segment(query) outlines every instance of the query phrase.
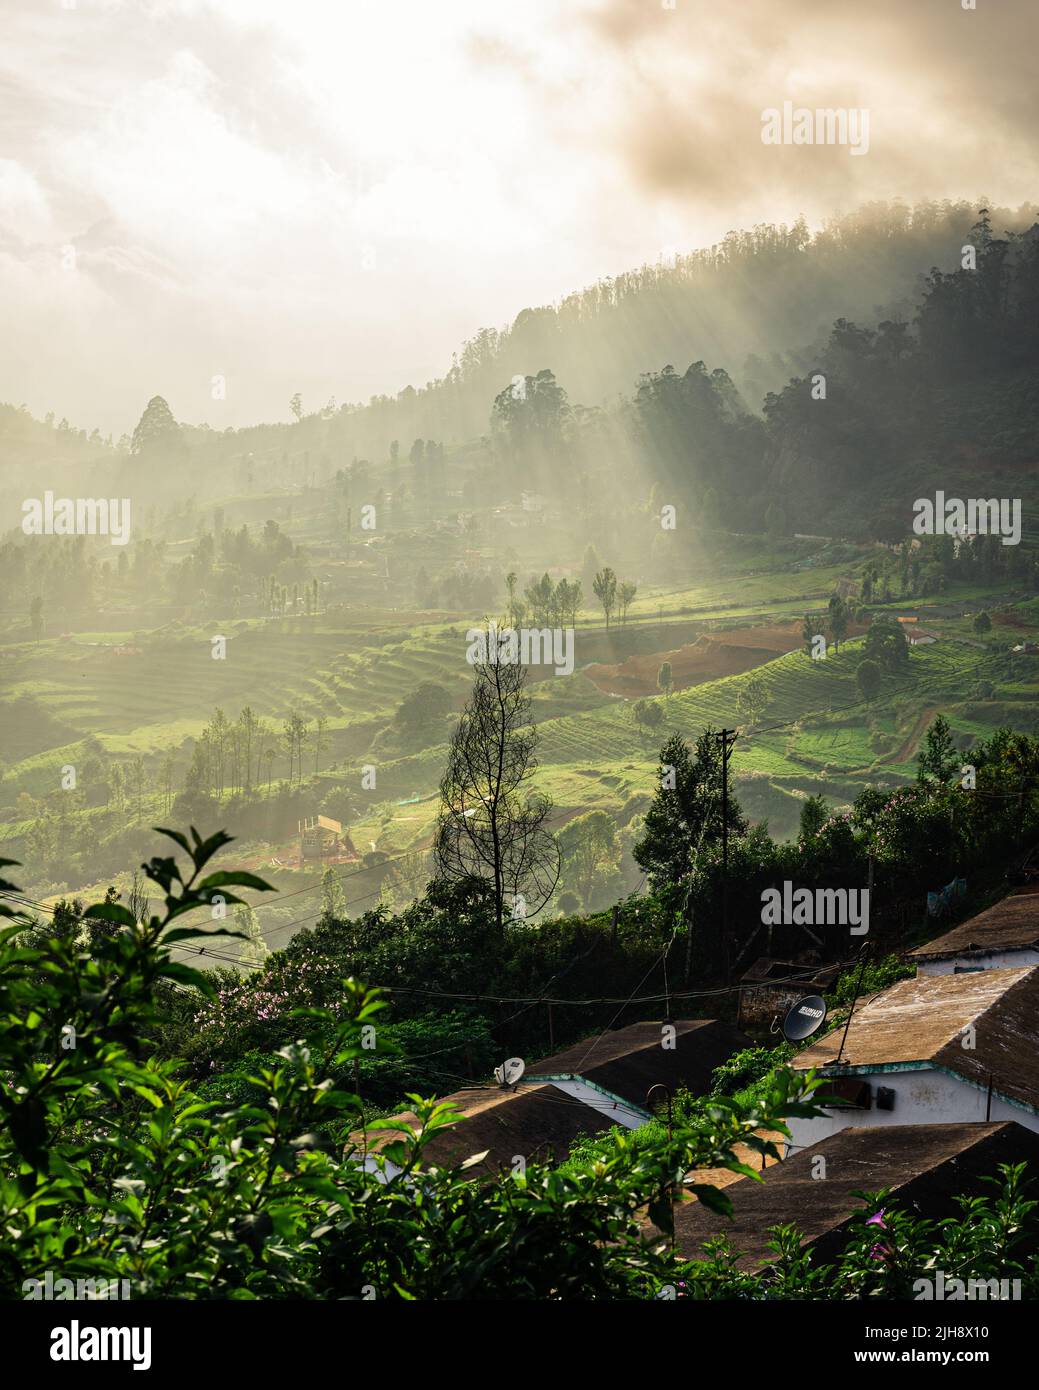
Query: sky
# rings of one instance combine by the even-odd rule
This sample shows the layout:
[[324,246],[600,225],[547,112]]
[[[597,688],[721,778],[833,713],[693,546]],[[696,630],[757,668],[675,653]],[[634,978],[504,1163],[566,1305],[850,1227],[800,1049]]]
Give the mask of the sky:
[[[163,394],[178,419],[219,428],[290,418],[289,399],[300,391],[306,410],[422,385],[446,371],[465,338],[611,274],[717,241],[730,229],[805,215],[811,225],[875,199],[983,198],[1011,208],[1039,196],[1039,87],[1034,74],[1039,8],[1032,0],[851,0],[298,0],[0,0],[0,399],[107,433],[130,432],[150,396]],[[869,152],[832,145],[765,145],[761,113],[784,104],[869,111]]]

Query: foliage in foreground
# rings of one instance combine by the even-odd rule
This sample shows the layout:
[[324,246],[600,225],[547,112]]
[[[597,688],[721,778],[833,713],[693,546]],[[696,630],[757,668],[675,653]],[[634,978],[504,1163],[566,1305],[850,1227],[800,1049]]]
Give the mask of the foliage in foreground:
[[[753,1177],[735,1155],[736,1144],[775,1155],[763,1132],[785,1133],[784,1117],[817,1113],[810,1096],[815,1083],[779,1071],[760,1104],[719,1100],[699,1122],[649,1144],[619,1144],[609,1158],[568,1173],[530,1166],[524,1176],[490,1184],[469,1181],[463,1171],[424,1167],[423,1153],[432,1135],[456,1118],[448,1107],[412,1096],[420,1127],[403,1132],[374,1161],[386,1181],[379,1181],[360,1164],[362,1141],[350,1136],[360,1110],[357,1095],[329,1080],[367,1053],[365,1029],[379,1033],[384,1005],[377,993],[347,981],[339,1008],[297,1010],[302,1039],[281,1049],[276,1064],[259,1069],[247,1100],[226,1107],[199,1098],[182,1078],[178,1059],[160,1056],[153,1039],[156,993],[164,988],[211,989],[204,975],[169,958],[172,944],[204,933],[177,920],[220,899],[236,904],[233,888],[267,889],[261,880],[242,872],[203,872],[229,838],[221,832],[204,842],[193,829],[191,838],[166,830],[192,863],[186,878],[174,857],[155,857],[143,868],[161,890],[165,911],[142,922],[112,900],[87,908],[83,921],[99,927],[88,947],[68,933],[26,939],[25,924],[16,918],[0,934],[0,1296],[22,1297],[29,1282],[46,1276],[129,1281],[131,1296],[195,1298],[649,1298],[676,1281],[681,1268],[660,1239],[646,1235],[645,1216],[668,1231],[671,1187],[689,1169],[722,1167]],[[701,1184],[689,1193],[722,1213],[730,1208],[725,1193]],[[368,1133],[394,1126],[377,1120]]]

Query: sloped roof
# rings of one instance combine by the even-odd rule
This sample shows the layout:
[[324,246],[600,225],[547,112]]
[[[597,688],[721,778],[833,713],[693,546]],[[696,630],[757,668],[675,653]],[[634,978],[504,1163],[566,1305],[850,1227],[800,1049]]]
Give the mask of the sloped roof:
[[[956,1213],[955,1196],[981,1194],[980,1177],[995,1176],[998,1164],[1023,1161],[1039,1164],[1039,1135],[1014,1122],[848,1127],[766,1170],[763,1183],[744,1178],[726,1188],[733,1205],[733,1219],[715,1215],[697,1201],[683,1203],[675,1209],[676,1247],[685,1258],[701,1258],[704,1240],[726,1234],[747,1268],[770,1260],[768,1227],[780,1224],[795,1224],[821,1260],[830,1259],[843,1248],[842,1230],[864,1204],[852,1192],[892,1189],[884,1205],[933,1219]],[[826,1158],[825,1179],[812,1176],[817,1155]]]
[[1039,944],[1039,892],[1032,890],[1012,894],[985,911],[957,925],[943,935],[917,948],[909,954],[911,959],[926,960],[949,958],[971,950],[988,951],[1030,947]]
[[[549,1084],[525,1085],[508,1091],[495,1087],[465,1089],[443,1098],[465,1116],[456,1124],[433,1135],[424,1151],[423,1166],[454,1166],[474,1155],[487,1150],[487,1158],[467,1171],[473,1176],[496,1177],[502,1168],[511,1169],[515,1156],[542,1163],[560,1162],[566,1159],[572,1140],[581,1135],[594,1135],[608,1131],[613,1123],[591,1107]],[[402,1137],[392,1131],[371,1131],[366,1142],[362,1133],[356,1131],[351,1137],[358,1149],[373,1154]],[[418,1128],[418,1118],[410,1111],[395,1117],[402,1127]]]
[[[841,1066],[866,1069],[896,1063],[931,1063],[985,1085],[991,1074],[995,1090],[1039,1110],[1039,966],[908,978],[856,1005],[841,1054]],[[842,1025],[795,1056],[790,1065],[797,1070],[831,1067],[837,1058],[845,1031]],[[964,1046],[966,1026],[974,1024],[973,1047]]]
[[654,1084],[665,1084],[673,1092],[682,1086],[697,1095],[708,1090],[712,1071],[736,1052],[754,1045],[750,1038],[730,1024],[716,1020],[674,1020],[675,1042],[673,1049],[662,1046],[666,1024],[659,1022],[641,1022],[591,1038],[528,1066],[527,1077],[580,1078],[641,1109],[645,1109],[647,1093]]
[[841,967],[838,963],[826,964],[802,964],[763,956],[756,959],[740,978],[740,985],[767,984],[787,984],[794,985],[812,983],[828,987],[839,974]]

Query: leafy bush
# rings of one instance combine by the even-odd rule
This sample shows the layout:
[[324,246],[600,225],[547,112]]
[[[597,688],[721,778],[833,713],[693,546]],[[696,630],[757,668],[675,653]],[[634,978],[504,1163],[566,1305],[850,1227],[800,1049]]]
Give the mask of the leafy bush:
[[[736,1144],[775,1156],[762,1131],[785,1133],[784,1117],[819,1113],[810,1100],[815,1083],[780,1071],[758,1104],[714,1101],[696,1125],[620,1139],[605,1160],[564,1173],[531,1164],[524,1175],[484,1184],[422,1162],[429,1138],[457,1118],[448,1106],[410,1096],[419,1123],[372,1156],[356,1130],[362,1108],[355,1092],[332,1082],[382,1045],[384,1000],[353,981],[342,982],[336,1009],[310,1006],[293,1011],[303,1037],[240,1079],[228,1105],[200,1097],[183,1079],[183,1062],[161,1055],[153,1035],[156,990],[171,986],[206,993],[214,987],[203,974],[170,959],[170,946],[191,937],[235,934],[177,924],[189,912],[238,899],[230,889],[268,887],[249,873],[202,870],[229,838],[221,832],[204,842],[193,829],[191,838],[166,830],[192,863],[185,878],[174,857],[156,857],[143,867],[161,891],[165,912],[142,921],[112,900],[86,909],[82,921],[106,926],[89,946],[74,932],[28,935],[19,918],[0,931],[0,1063],[6,1084],[0,1095],[0,1296],[17,1297],[49,1270],[59,1277],[127,1280],[136,1297],[355,1299],[371,1295],[394,1299],[539,1299],[653,1297],[680,1267],[663,1241],[646,1240],[640,1220],[646,1213],[666,1233],[672,1185],[689,1169],[721,1167],[752,1173],[735,1155]],[[721,1212],[731,1209],[726,1193],[698,1184],[689,1193]],[[396,1129],[395,1120],[376,1120],[367,1133]]]

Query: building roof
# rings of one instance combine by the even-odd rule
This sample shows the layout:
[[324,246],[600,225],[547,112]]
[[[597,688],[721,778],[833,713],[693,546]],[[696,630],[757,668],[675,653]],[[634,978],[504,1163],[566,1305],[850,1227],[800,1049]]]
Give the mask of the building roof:
[[[451,1094],[441,1103],[450,1103],[465,1117],[456,1124],[433,1135],[424,1151],[423,1166],[454,1166],[485,1150],[487,1157],[467,1171],[473,1176],[495,1177],[503,1167],[510,1170],[516,1157],[544,1163],[564,1161],[572,1140],[581,1135],[594,1135],[608,1131],[613,1123],[591,1107],[549,1084],[523,1085],[513,1090],[474,1087]],[[375,1153],[403,1137],[391,1131],[377,1130],[366,1136],[357,1131],[351,1137],[354,1144],[364,1152]],[[402,1127],[418,1128],[418,1119],[410,1110],[395,1117]]]
[[317,829],[327,830],[338,835],[342,830],[342,825],[338,820],[319,814],[317,816],[306,818],[299,822],[299,832],[303,833]]
[[[841,1067],[868,1071],[894,1064],[929,1063],[986,1086],[991,1076],[994,1089],[1039,1111],[1039,1049],[1036,1045],[1039,1010],[1039,966],[1008,969],[992,969],[974,973],[921,976],[901,981],[855,1006],[842,1050],[845,1029],[839,1027],[795,1056],[790,1065],[797,1070],[831,1067],[841,1050]],[[964,1046],[967,1025],[974,1025],[973,1047]]]
[[646,1095],[653,1085],[662,1084],[675,1091],[682,1086],[697,1095],[708,1090],[712,1072],[736,1052],[755,1045],[744,1033],[722,1020],[674,1020],[675,1038],[674,1048],[662,1047],[664,1022],[641,1022],[593,1037],[527,1067],[526,1077],[579,1078],[641,1109],[647,1109]]
[[1039,945],[1039,893],[1033,889],[1012,894],[980,914],[959,924],[941,936],[917,948],[910,953],[910,959],[921,960],[947,959],[971,951],[996,951],[1025,948]]
[[[742,1252],[741,1265],[752,1266],[772,1259],[767,1247],[770,1225],[795,1224],[821,1261],[831,1258],[843,1248],[842,1230],[863,1205],[854,1191],[892,1190],[884,1205],[933,1219],[956,1213],[955,1196],[981,1194],[980,1177],[995,1176],[998,1164],[1023,1161],[1039,1164],[1039,1134],[1013,1122],[846,1128],[767,1170],[762,1182],[744,1178],[726,1188],[733,1205],[732,1220],[715,1214],[697,1201],[682,1203],[675,1210],[676,1248],[685,1258],[701,1258],[704,1240],[727,1234],[734,1248]],[[826,1158],[825,1178],[812,1177],[818,1155]]]
[[756,959],[740,978],[740,985],[745,986],[757,984],[766,985],[779,985],[788,984],[792,987],[803,984],[817,984],[828,988],[838,976],[841,968],[839,964],[809,965],[779,960],[766,956]]

